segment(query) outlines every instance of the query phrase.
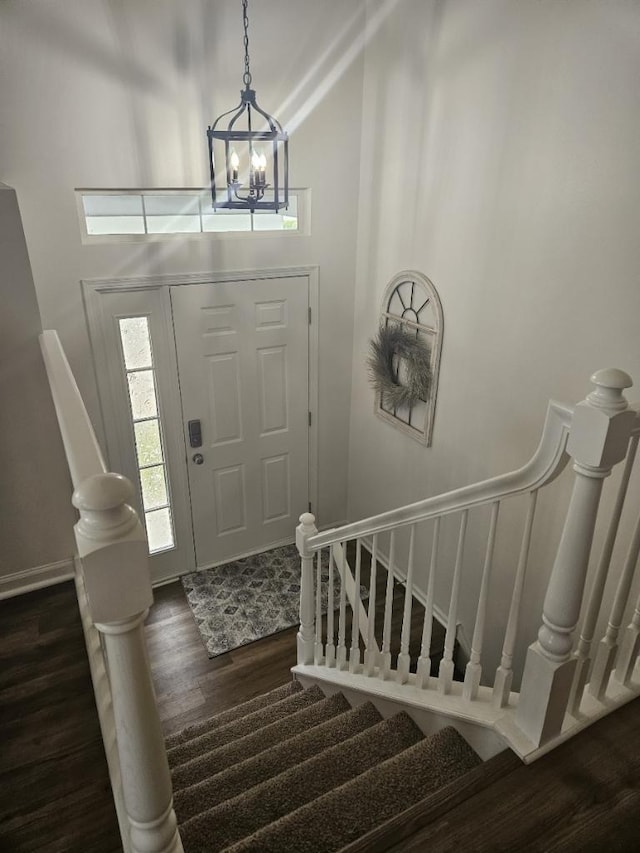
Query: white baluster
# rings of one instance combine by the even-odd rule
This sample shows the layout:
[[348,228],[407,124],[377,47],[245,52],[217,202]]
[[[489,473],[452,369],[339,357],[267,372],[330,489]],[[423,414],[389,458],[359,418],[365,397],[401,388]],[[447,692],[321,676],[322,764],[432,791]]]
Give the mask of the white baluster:
[[354,605],[352,611],[352,640],[349,664],[349,669],[352,673],[360,671],[360,653],[359,640],[360,636],[361,580],[361,539],[356,539],[355,587]]
[[375,617],[376,595],[377,556],[378,546],[378,534],[373,534],[369,591],[367,644],[364,659],[365,673],[369,676],[373,675],[378,661],[378,651],[375,639]]
[[496,672],[492,700],[495,708],[505,707],[508,703],[513,677],[512,663],[520,611],[525,576],[528,559],[533,524],[537,499],[537,490],[530,493],[529,504],[514,585],[500,664]]
[[81,513],[75,529],[78,552],[82,562],[89,613],[102,637],[107,659],[125,806],[129,822],[131,847],[134,853],[183,853],[173,807],[171,783],[162,730],[156,704],[145,643],[143,623],[153,599],[151,588],[146,537],[135,512],[130,505],[135,493],[131,483],[121,475],[105,473],[89,477],[74,491],[73,504]]
[[630,377],[621,371],[612,369],[597,372],[591,379],[597,388],[575,407],[566,451],[574,458],[575,481],[562,535],[544,601],[542,621],[537,640],[528,650],[516,719],[520,728],[534,744],[540,745],[561,732],[575,670],[575,659],[571,657],[572,637],[579,615],[603,479],[610,474],[611,468],[625,457],[635,417],[621,391],[632,384]]
[[416,685],[420,688],[428,688],[431,669],[431,660],[430,655],[433,621],[434,590],[441,518],[436,516],[434,523],[431,557],[428,580],[422,636],[420,657],[418,661],[416,679]]
[[636,664],[640,651],[640,596],[636,603],[631,621],[626,630],[620,647],[620,651],[614,677],[619,682],[626,686],[629,686]]
[[581,631],[577,650],[575,654],[576,662],[576,671],[573,682],[568,706],[570,713],[578,714],[591,663],[590,652],[611,560],[632,468],[634,463],[640,436],[634,436],[631,440],[610,523],[600,559],[595,574]]
[[445,694],[450,692],[453,680],[454,670],[453,656],[457,629],[457,608],[464,550],[464,546],[468,516],[468,510],[463,510],[461,518],[456,559],[445,638],[444,654],[439,669],[439,691]]
[[604,698],[611,673],[614,669],[618,648],[618,636],[627,604],[636,567],[640,553],[640,516],[637,521],[629,549],[617,587],[607,627],[605,636],[600,642],[596,652],[589,685],[589,693],[600,700]]
[[409,649],[411,629],[411,617],[413,598],[413,583],[415,552],[415,536],[416,524],[410,526],[410,533],[407,575],[406,579],[400,652],[398,656],[397,669],[397,682],[402,684],[407,682],[410,668],[410,658]]
[[385,679],[389,677],[391,664],[391,627],[393,604],[394,582],[395,550],[395,530],[391,530],[390,537],[389,557],[386,590],[383,635],[383,641],[380,659],[380,667],[379,674],[380,678]]
[[325,660],[327,667],[335,666],[336,655],[334,619],[334,561],[332,549],[329,546],[328,561],[328,592],[327,615],[327,639],[325,651]]
[[320,548],[317,553],[316,560],[316,597],[315,602],[316,606],[315,617],[315,642],[314,657],[316,665],[320,665],[324,663],[324,648],[322,634],[322,552]]
[[300,625],[297,637],[297,664],[304,665],[314,663],[315,638],[314,609],[313,552],[307,548],[307,540],[318,532],[315,523],[315,517],[310,513],[303,513],[299,518],[300,523],[296,530],[296,544],[301,558],[301,579],[299,612],[300,620]]
[[496,501],[492,506],[488,537],[477,611],[472,642],[470,659],[466,667],[463,691],[464,698],[468,701],[474,700],[477,696],[482,671],[481,658],[489,585],[493,556],[500,502]]
[[[347,661],[347,652],[345,639],[346,629],[346,584],[345,577],[341,575],[340,594],[339,618],[338,643],[336,665],[339,670],[345,669]],[[337,547],[341,549],[342,553],[342,565],[345,567],[342,571],[346,571],[346,556],[344,549],[344,543],[340,543]]]

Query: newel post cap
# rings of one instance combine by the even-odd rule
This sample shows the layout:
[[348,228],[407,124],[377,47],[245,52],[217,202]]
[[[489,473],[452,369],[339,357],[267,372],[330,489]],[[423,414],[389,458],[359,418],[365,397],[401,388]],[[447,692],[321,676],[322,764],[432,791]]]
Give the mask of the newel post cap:
[[104,626],[141,616],[153,603],[146,536],[135,510],[130,504],[136,493],[128,478],[116,473],[99,473],[84,480],[75,490],[72,499],[73,504],[80,512],[80,518],[75,527],[78,554],[81,559],[89,610],[93,622]]
[[309,530],[313,529],[315,532],[315,516],[311,513],[307,512],[302,514],[299,518],[300,523],[303,528]]
[[123,475],[115,473],[100,473],[89,477],[82,481],[73,493],[72,500],[73,506],[82,511],[102,511],[115,509],[131,501],[134,497],[135,492],[132,483]]
[[594,407],[613,411],[624,411],[629,405],[622,392],[626,388],[633,386],[633,379],[625,372],[616,368],[607,368],[596,371],[589,380],[595,385],[595,390],[588,395],[587,400]]
[[119,540],[128,535],[135,533],[140,524],[136,511],[130,504],[135,494],[133,486],[127,478],[118,473],[100,473],[86,478],[75,490],[72,497],[72,503],[80,512],[80,519],[75,527],[80,557],[94,548],[90,543],[104,543]]
[[312,552],[307,549],[306,544],[306,540],[318,532],[315,523],[315,516],[311,513],[306,512],[301,515],[299,519],[300,523],[296,529],[296,545],[301,556],[307,557],[312,556]]
[[575,406],[567,447],[567,451],[579,465],[600,471],[599,476],[605,476],[611,468],[625,457],[629,439],[635,420],[635,413],[629,409],[629,404],[623,393],[624,389],[633,386],[632,378],[625,372],[615,368],[607,368],[592,374],[591,381],[595,387],[584,400]]

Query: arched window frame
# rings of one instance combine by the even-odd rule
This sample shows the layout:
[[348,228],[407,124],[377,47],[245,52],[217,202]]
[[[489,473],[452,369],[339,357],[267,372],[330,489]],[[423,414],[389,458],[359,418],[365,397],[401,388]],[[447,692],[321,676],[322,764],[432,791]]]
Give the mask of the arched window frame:
[[[404,411],[385,409],[380,394],[376,395],[375,412],[378,416],[422,444],[431,446],[437,394],[443,330],[443,314],[441,302],[435,286],[427,277],[417,271],[407,270],[399,273],[392,279],[385,290],[382,303],[381,322],[385,325],[392,323],[401,325],[404,329],[426,340],[430,350],[430,366],[431,380],[428,397],[423,407],[406,407]],[[421,320],[428,315],[429,323]]]

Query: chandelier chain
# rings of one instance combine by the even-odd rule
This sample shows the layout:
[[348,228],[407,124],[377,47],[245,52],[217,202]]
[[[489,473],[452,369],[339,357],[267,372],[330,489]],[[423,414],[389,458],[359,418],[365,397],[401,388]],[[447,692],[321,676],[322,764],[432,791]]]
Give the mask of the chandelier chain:
[[247,7],[248,5],[248,0],[242,0],[244,36],[244,44],[245,54],[244,59],[245,69],[243,77],[243,81],[246,87],[250,89],[252,78],[250,71],[249,56],[249,44],[248,31],[249,23]]
[[[214,209],[248,210],[252,213],[271,210],[276,211],[287,208],[289,203],[288,174],[288,135],[278,121],[258,106],[250,69],[248,0],[241,0],[243,19],[244,69],[243,77],[244,89],[240,94],[240,103],[234,108],[220,115],[207,130],[211,184],[212,204]],[[216,181],[222,177],[226,178],[226,192],[217,190]],[[216,169],[216,147],[222,155],[223,168]],[[257,122],[261,127],[256,131],[252,125]]]

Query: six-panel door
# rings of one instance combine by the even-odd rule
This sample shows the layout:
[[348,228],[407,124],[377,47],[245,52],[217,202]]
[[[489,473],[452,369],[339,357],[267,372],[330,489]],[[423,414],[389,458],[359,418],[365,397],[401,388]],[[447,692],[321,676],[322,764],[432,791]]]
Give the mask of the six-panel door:
[[[203,567],[292,539],[298,516],[308,508],[308,279],[293,277],[171,287],[171,294],[179,372],[197,566]],[[200,420],[202,445],[191,448],[188,421]]]

